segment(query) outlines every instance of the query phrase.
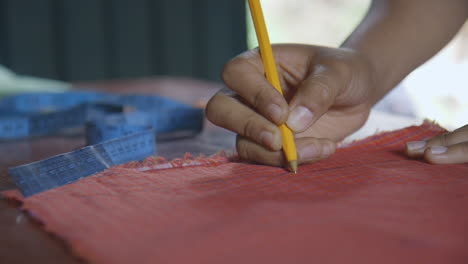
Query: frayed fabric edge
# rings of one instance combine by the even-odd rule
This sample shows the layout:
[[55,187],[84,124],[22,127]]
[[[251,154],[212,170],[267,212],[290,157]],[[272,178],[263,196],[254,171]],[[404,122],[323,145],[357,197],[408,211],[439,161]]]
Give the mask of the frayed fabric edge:
[[128,162],[128,163],[116,166],[118,168],[133,169],[142,172],[155,170],[177,168],[199,166],[214,166],[226,163],[231,162],[237,159],[237,155],[234,151],[228,152],[226,150],[222,150],[217,153],[210,156],[200,155],[201,156],[196,156],[190,153],[186,153],[183,158],[176,158],[170,161],[164,157],[158,156],[152,156],[147,158],[143,161]]
[[[119,168],[132,169],[142,172],[155,170],[177,168],[199,166],[215,166],[230,162],[239,162],[241,161],[237,152],[234,150],[228,151],[222,150],[217,153],[210,156],[200,155],[201,156],[196,156],[190,153],[186,153],[183,158],[177,158],[169,161],[168,159],[160,156],[153,156],[149,157],[143,161],[129,162],[115,167]],[[342,142],[338,144],[338,148],[347,148],[368,141],[373,140],[378,137],[393,131],[376,131],[374,134],[363,139],[354,140],[350,142]],[[424,127],[427,129],[436,131],[442,133],[448,131],[433,120],[425,119],[422,124],[405,127],[408,128]]]

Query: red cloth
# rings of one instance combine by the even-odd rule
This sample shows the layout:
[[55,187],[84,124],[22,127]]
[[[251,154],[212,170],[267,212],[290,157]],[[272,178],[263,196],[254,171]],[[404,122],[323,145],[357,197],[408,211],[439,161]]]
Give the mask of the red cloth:
[[[428,123],[421,126],[383,134],[352,144],[325,161],[300,167],[297,176],[280,168],[231,162],[222,159],[190,161],[192,165],[203,164],[198,166],[143,171],[151,168],[168,166],[151,159],[142,164],[134,163],[113,168],[75,183],[24,199],[22,207],[43,223],[45,229],[57,235],[67,242],[78,256],[94,263],[410,263],[468,263],[468,165],[431,165],[419,160],[409,160],[402,153],[405,141],[419,140],[441,133],[443,129]],[[17,192],[8,192],[9,197],[21,198]],[[172,165],[182,166],[182,159]]]

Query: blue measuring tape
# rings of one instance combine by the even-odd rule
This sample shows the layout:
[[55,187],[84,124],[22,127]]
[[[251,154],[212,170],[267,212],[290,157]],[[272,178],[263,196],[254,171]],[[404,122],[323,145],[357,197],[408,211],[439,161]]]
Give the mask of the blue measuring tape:
[[5,98],[0,101],[0,140],[15,140],[59,133],[75,128],[85,127],[86,140],[89,146],[44,160],[8,169],[9,174],[24,196],[28,196],[73,182],[81,178],[97,173],[115,165],[146,158],[156,152],[155,136],[166,133],[189,135],[194,135],[202,130],[203,124],[203,110],[186,105],[173,100],[157,96],[137,95],[119,95],[89,92],[67,92],[63,93],[36,93],[22,94]]
[[[136,116],[135,112],[139,112],[140,117],[146,115],[146,126],[154,128],[156,133],[180,131],[189,131],[197,133],[202,129],[203,121],[203,110],[196,108],[165,98],[157,96],[127,95],[116,95],[101,93],[79,92],[67,92],[65,93],[34,93],[18,95],[6,98],[0,101],[0,140],[20,139],[57,133],[65,129],[83,126],[87,123],[103,124],[107,122],[109,114],[114,114],[114,120],[117,113],[121,115],[121,120],[131,120],[131,117],[126,117],[125,108],[130,108],[134,110],[130,115]],[[102,128],[106,134],[105,126],[97,125],[97,129]],[[122,126],[129,123],[121,122]]]
[[154,131],[150,130],[132,134],[128,136],[115,139],[98,144],[82,148],[75,151],[63,154],[41,161],[20,166],[9,169],[9,173],[25,197],[73,182],[90,175],[103,171],[109,167],[136,160],[141,160],[149,156],[154,154],[155,148]]

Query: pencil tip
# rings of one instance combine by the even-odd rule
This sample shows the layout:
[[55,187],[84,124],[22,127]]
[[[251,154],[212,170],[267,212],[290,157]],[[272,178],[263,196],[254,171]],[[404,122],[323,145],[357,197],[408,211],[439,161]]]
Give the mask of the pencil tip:
[[298,165],[296,160],[293,160],[289,162],[290,167],[291,171],[295,173],[296,175],[297,173]]

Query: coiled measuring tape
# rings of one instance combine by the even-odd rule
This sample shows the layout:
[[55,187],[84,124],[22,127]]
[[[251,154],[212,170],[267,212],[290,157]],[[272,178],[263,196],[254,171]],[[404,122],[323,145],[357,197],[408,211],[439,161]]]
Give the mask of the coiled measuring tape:
[[157,96],[137,95],[116,95],[103,93],[83,92],[67,92],[63,93],[33,93],[17,95],[0,100],[0,140],[15,140],[59,133],[72,128],[85,127],[87,143],[89,146],[44,160],[8,169],[9,174],[24,196],[28,196],[73,182],[81,178],[97,173],[115,165],[146,158],[156,153],[155,135],[161,133],[179,133],[193,135],[201,131],[203,126],[203,110],[186,105],[173,100]]
[[[65,129],[83,126],[88,122],[99,124],[106,123],[110,114],[114,114],[114,119],[117,119],[116,114],[120,114],[122,120],[130,120],[133,118],[125,115],[134,115],[147,116],[145,119],[148,127],[155,129],[156,133],[180,131],[198,132],[202,129],[203,119],[203,111],[169,99],[157,96],[127,95],[116,95],[101,93],[79,92],[67,92],[65,93],[32,93],[13,96],[0,100],[0,140],[18,139],[57,133]],[[131,108],[135,110],[129,114],[124,112],[124,108]],[[123,126],[129,123],[121,122]]]

